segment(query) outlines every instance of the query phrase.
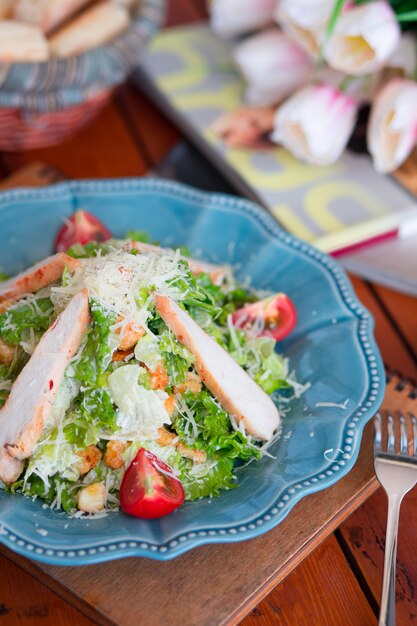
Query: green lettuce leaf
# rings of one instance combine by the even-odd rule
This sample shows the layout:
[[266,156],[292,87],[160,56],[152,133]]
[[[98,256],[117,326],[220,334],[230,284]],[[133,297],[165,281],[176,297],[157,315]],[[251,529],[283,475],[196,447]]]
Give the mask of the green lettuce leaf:
[[206,452],[208,457],[217,460],[226,458],[248,460],[253,457],[260,458],[260,453],[257,447],[250,443],[243,433],[233,428],[228,414],[221,407],[209,392],[203,389],[200,393],[196,394],[187,391],[182,397],[193,416],[197,428],[198,436],[194,437],[194,429],[190,427],[186,410],[175,419],[173,425],[175,430],[183,442],[190,446]]
[[[116,316],[105,310],[98,302],[93,299],[90,305],[92,321],[81,357],[74,369],[74,378],[83,383],[83,390],[75,401],[75,413],[73,418],[81,429],[81,424],[94,424],[113,431],[117,428],[117,415],[109,394],[106,388],[108,375],[107,369],[111,362],[111,348],[109,344],[110,328],[116,321]],[[87,432],[79,437],[87,437]]]
[[87,385],[96,386],[98,383],[99,376],[105,372],[111,360],[111,348],[109,344],[110,328],[116,321],[116,316],[105,310],[96,300],[92,299],[90,305],[92,319],[92,323],[88,332],[85,346],[81,358],[78,362],[75,369],[75,378]]
[[271,394],[278,390],[288,390],[292,389],[292,385],[287,381],[288,373],[288,360],[275,352],[276,343],[274,339],[269,337],[249,337],[242,331],[236,330],[235,335],[239,344],[239,351],[228,333],[228,351],[240,366],[244,368],[255,381],[263,388],[266,393]]
[[36,332],[45,332],[51,324],[55,315],[53,304],[49,298],[42,298],[12,309],[11,309],[0,315],[0,337],[7,343],[11,345],[18,345],[22,339],[22,331],[32,328]]
[[[1,388],[1,383],[8,383],[10,379],[9,376],[9,369],[6,365],[2,364],[0,364],[0,386]],[[9,389],[2,389],[0,388],[0,408],[4,405],[10,392]]]
[[6,487],[6,491],[10,493],[20,492],[30,497],[39,497],[44,500],[46,504],[51,505],[56,500],[59,488],[62,509],[68,513],[73,512],[76,508],[76,496],[77,490],[74,489],[74,483],[63,479],[58,475],[52,477],[48,486],[44,482],[39,476],[32,474],[25,485],[22,479]]
[[106,243],[90,242],[83,245],[79,243],[74,244],[73,246],[68,249],[66,253],[71,257],[79,259],[84,258],[91,258],[97,256],[98,252],[101,252],[102,256],[108,254],[110,250],[110,246]]
[[147,231],[141,230],[128,230],[124,238],[132,241],[136,241],[144,243],[151,243],[149,233],[148,235]]
[[103,388],[94,388],[83,391],[82,402],[79,407],[79,412],[81,417],[81,421],[87,424],[94,424],[104,429],[114,432],[117,428],[117,413],[113,407],[113,403],[107,390]]
[[222,490],[227,490],[238,487],[233,474],[233,459],[225,458],[212,465],[209,460],[206,464],[192,467],[192,462],[186,459],[182,459],[180,470],[180,479],[184,489],[185,495],[187,500],[194,500],[205,497],[215,497],[219,495]]
[[161,352],[165,367],[174,384],[182,384],[185,380],[185,375],[195,361],[195,359],[191,352],[187,350],[167,328],[163,322],[164,329],[159,336],[159,349]]

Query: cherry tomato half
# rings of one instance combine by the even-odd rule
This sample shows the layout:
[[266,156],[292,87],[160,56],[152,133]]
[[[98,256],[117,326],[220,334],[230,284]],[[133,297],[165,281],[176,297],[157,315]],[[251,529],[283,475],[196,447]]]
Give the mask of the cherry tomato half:
[[133,516],[144,519],[160,518],[174,511],[184,502],[185,496],[182,485],[169,466],[145,449],[141,448],[132,462],[127,469],[123,477],[120,490],[120,503],[123,511]]
[[55,252],[64,252],[74,244],[78,243],[83,245],[92,241],[103,242],[111,238],[112,234],[100,220],[88,212],[83,210],[78,210],[67,220],[58,232],[56,237],[54,246]]
[[[279,293],[264,300],[244,306],[233,314],[233,322],[234,326],[252,331],[258,336],[268,336],[273,338],[277,341],[284,339],[292,331],[296,324],[297,316],[295,306],[289,297],[283,293]],[[257,331],[257,321],[263,322],[260,326],[259,331]]]

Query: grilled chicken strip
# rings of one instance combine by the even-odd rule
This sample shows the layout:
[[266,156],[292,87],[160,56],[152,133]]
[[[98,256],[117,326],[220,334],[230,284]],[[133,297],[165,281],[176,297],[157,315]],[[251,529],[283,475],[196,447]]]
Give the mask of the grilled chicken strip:
[[0,303],[11,299],[15,299],[20,296],[27,293],[34,293],[40,289],[60,279],[66,266],[70,270],[74,269],[80,265],[80,261],[71,257],[64,253],[59,253],[45,259],[24,272],[9,280],[0,283]]
[[195,321],[168,296],[158,295],[154,299],[158,313],[177,338],[195,357],[195,368],[204,383],[217,399],[225,410],[239,422],[243,420],[246,431],[250,434],[262,440],[269,440],[279,426],[280,420],[278,410],[271,399],[217,342],[212,339]]
[[6,483],[15,482],[23,469],[23,460],[30,457],[43,429],[45,421],[50,413],[56,394],[63,379],[65,370],[70,360],[76,353],[87,330],[89,319],[88,292],[84,289],[74,296],[66,308],[40,340],[32,356],[14,383],[9,396],[4,406],[0,411],[0,480]]

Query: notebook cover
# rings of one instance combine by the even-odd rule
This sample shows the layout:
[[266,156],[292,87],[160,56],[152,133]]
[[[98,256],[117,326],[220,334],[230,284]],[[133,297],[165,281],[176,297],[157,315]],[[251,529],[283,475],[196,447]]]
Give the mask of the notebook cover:
[[374,238],[388,231],[395,230],[402,215],[410,210],[411,198],[392,178],[375,173],[368,156],[346,152],[338,162],[329,167],[316,167],[299,162],[284,149],[277,146],[260,150],[229,149],[219,142],[210,129],[211,124],[222,114],[241,106],[243,98],[244,84],[234,66],[230,55],[231,43],[217,39],[206,24],[167,29],[157,35],[144,58],[142,69],[135,75],[135,80],[155,101],[193,140],[240,192],[263,204],[286,230],[328,252],[349,247],[358,242]]

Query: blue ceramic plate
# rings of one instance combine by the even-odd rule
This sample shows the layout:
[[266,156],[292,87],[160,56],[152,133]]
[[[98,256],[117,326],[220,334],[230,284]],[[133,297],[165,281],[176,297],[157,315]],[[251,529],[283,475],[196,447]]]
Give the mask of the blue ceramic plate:
[[384,391],[384,371],[373,336],[373,320],[357,300],[344,273],[333,260],[282,231],[266,213],[250,202],[229,196],[202,193],[181,185],[163,181],[145,179],[72,182],[43,189],[9,191],[0,195],[0,268],[9,273],[14,273],[50,254],[54,236],[63,219],[81,206],[101,218],[118,237],[133,228],[147,229],[153,238],[166,245],[187,244],[194,254],[210,261],[233,263],[240,279],[249,277],[256,288],[287,292],[295,303],[300,318],[296,329],[279,347],[289,358],[298,380],[312,385],[301,399],[293,402],[284,420],[283,433],[270,450],[275,459],[266,457],[238,471],[239,488],[222,494],[219,498],[188,503],[169,517],[155,521],[141,521],[117,512],[98,519],[69,519],[66,514],[43,508],[41,502],[0,491],[0,540],[10,548],[26,556],[53,564],[78,565],[131,556],[144,556],[166,561],[201,544],[245,540],[266,532],[278,524],[301,498],[335,483],[352,468],[358,454],[363,426],[379,407]]

